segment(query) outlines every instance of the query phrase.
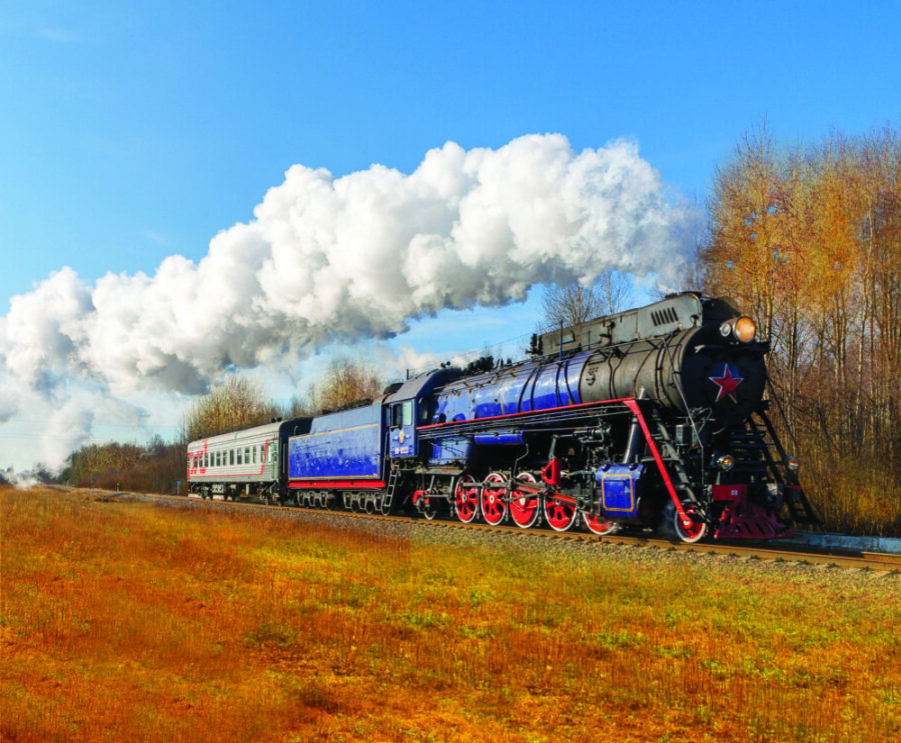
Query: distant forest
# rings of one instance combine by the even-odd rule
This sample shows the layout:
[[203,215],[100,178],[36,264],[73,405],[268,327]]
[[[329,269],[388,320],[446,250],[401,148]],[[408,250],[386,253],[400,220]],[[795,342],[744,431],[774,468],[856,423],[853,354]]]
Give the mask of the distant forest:
[[[774,348],[768,359],[773,389],[803,456],[802,482],[829,531],[901,536],[901,194],[901,137],[897,128],[888,127],[857,137],[834,133],[814,145],[781,147],[763,127],[746,134],[714,176],[706,232],[698,239],[696,260],[686,275],[685,288],[733,298],[742,311],[755,318]],[[72,453],[57,480],[83,486],[169,492],[185,477],[185,445],[190,439],[269,421],[273,416],[312,413],[376,394],[384,384],[377,371],[365,364],[345,359],[335,361],[325,378],[287,410],[280,410],[257,388],[242,378],[233,379],[200,400],[187,416],[177,441],[170,443],[88,445]]]

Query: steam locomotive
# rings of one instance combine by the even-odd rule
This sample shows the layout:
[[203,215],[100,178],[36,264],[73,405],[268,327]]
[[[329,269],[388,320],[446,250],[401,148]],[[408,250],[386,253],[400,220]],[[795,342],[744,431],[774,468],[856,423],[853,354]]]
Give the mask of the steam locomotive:
[[191,493],[235,499],[248,496],[305,507],[338,508],[385,514],[404,510],[431,519],[441,515],[465,522],[509,523],[525,529],[545,525],[560,532],[579,527],[603,536],[621,529],[672,530],[682,540],[741,538],[768,539],[792,535],[790,524],[818,522],[798,481],[798,459],[787,454],[767,413],[765,356],[770,344],[758,338],[756,324],[726,300],[685,291],[649,305],[532,337],[528,359],[513,364],[481,359],[462,369],[446,365],[389,386],[379,400],[315,417],[296,418],[192,442],[188,448],[188,480]]

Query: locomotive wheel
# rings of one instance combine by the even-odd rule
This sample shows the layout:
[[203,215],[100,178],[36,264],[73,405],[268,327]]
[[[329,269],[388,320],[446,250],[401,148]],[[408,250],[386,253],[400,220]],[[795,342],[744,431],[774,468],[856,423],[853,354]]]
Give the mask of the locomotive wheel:
[[546,495],[543,502],[544,512],[546,521],[555,531],[562,532],[569,530],[576,521],[577,512],[574,499],[558,495]]
[[[531,491],[517,489],[513,490],[510,505],[510,513],[515,523],[522,528],[530,528],[536,524],[540,513],[539,504],[540,500],[538,494]],[[516,478],[518,482],[533,484],[538,483],[536,478],[531,472],[522,472]]]
[[708,529],[707,523],[696,523],[692,522],[690,526],[686,527],[683,523],[678,511],[674,511],[674,525],[677,536],[683,541],[689,543],[693,543],[697,542],[706,536]]
[[484,520],[491,525],[499,525],[504,519],[507,512],[507,506],[506,499],[508,492],[507,488],[501,485],[505,479],[501,474],[493,473],[486,478],[481,494],[481,508]]
[[614,533],[619,530],[619,525],[614,522],[609,520],[601,514],[594,516],[585,511],[583,517],[584,523],[586,527],[591,533],[602,536]]
[[457,481],[454,493],[454,509],[457,516],[460,521],[466,523],[471,523],[476,519],[479,513],[479,489],[474,478],[470,474],[466,473],[461,475]]
[[422,499],[423,505],[420,512],[426,520],[435,520],[437,513],[437,505],[431,501],[431,497],[427,496]]

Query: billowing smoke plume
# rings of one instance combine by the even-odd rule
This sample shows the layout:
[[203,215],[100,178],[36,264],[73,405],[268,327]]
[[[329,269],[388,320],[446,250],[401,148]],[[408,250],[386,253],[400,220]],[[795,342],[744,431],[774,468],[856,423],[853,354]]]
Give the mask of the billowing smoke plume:
[[575,153],[563,135],[518,137],[502,148],[465,150],[452,142],[429,152],[414,173],[407,175],[379,165],[340,178],[296,164],[255,209],[253,220],[221,232],[210,243],[208,254],[197,263],[176,255],[163,260],[154,275],[108,274],[92,284],[64,266],[29,293],[12,298],[9,315],[0,319],[0,426],[14,426],[35,418],[53,423],[54,441],[40,433],[42,462],[58,466],[71,448],[87,441],[100,410],[118,421],[139,420],[147,413],[126,400],[148,394],[201,392],[226,369],[286,365],[327,342],[389,337],[406,330],[408,320],[443,309],[503,304],[524,299],[531,285],[578,280],[588,284],[604,270],[614,269],[640,276],[654,273],[659,283],[674,286],[693,223],[693,211],[670,200],[653,168],[639,157],[636,144],[624,141]]
[[500,148],[465,151],[453,142],[429,152],[412,175],[378,165],[337,179],[325,170],[296,165],[287,172],[284,183],[271,189],[255,210],[255,219],[222,232],[211,241],[208,254],[196,264],[178,255],[163,260],[155,275],[106,275],[93,286],[65,267],[28,294],[13,298],[8,316],[0,320],[0,359],[6,371],[35,389],[50,389],[62,379],[78,375],[108,385],[113,392],[149,387],[198,393],[226,366],[249,367],[308,350],[331,340],[388,336],[405,331],[407,320],[442,309],[499,304],[523,299],[532,284],[591,280],[609,267],[639,275],[677,268],[689,212],[669,202],[655,171],[639,157],[635,143],[617,142],[600,149],[575,153],[563,135],[534,136],[519,138]]

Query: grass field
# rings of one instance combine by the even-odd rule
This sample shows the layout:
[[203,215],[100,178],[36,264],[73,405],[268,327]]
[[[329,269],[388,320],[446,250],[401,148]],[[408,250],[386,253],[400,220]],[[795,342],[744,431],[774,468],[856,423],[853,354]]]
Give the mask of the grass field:
[[0,730],[3,741],[566,741],[888,741],[901,736],[901,581],[897,576],[698,556],[587,543],[576,550],[558,548],[549,540],[502,539],[415,528],[400,536],[339,529],[292,518],[200,507],[184,509],[85,494],[0,490],[2,607]]

